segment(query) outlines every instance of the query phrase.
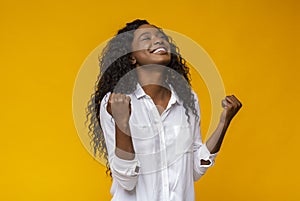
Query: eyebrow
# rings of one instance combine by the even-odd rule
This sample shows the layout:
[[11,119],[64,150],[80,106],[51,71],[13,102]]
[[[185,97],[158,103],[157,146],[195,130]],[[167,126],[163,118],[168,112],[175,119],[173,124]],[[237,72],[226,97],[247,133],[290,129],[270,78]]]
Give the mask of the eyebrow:
[[[144,35],[148,34],[152,34],[152,33],[148,31],[146,32],[145,32],[138,36],[138,40],[139,39]],[[161,30],[157,30],[155,34],[156,35],[157,35],[161,34],[165,36],[165,35]]]
[[152,33],[149,32],[145,32],[141,34],[138,38],[140,39],[143,35],[150,34]]

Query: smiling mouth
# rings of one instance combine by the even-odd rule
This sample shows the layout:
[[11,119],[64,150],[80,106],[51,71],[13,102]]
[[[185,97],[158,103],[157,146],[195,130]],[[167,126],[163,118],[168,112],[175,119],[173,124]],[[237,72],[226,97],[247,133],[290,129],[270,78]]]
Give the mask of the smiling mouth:
[[158,48],[157,48],[151,51],[150,53],[157,54],[163,54],[167,53],[167,49],[164,47],[160,47]]

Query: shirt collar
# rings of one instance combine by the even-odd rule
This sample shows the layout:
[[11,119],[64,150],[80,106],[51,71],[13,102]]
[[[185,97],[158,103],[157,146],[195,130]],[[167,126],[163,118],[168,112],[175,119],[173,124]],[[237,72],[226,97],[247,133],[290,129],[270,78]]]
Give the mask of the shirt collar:
[[[171,91],[170,104],[178,103],[179,104],[183,104],[183,101],[179,99],[179,98],[174,89],[170,84],[169,86],[171,90]],[[137,86],[135,91],[133,92],[137,99],[139,99],[145,96],[147,96],[147,95],[139,83],[137,83]]]
[[137,99],[141,99],[139,98],[146,96],[146,94],[139,83],[137,83],[136,90],[133,92],[134,94],[137,98]]

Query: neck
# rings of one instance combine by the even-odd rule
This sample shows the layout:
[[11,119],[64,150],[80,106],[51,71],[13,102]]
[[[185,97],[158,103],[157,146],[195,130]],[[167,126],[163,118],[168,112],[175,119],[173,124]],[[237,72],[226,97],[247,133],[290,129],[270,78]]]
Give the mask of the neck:
[[159,113],[160,114],[162,114],[165,109],[166,109],[171,96],[171,91],[164,87],[163,86],[150,84],[142,87],[147,95],[149,95],[153,101],[156,106]]
[[146,94],[150,96],[154,101],[159,100],[165,99],[165,98],[169,96],[169,90],[162,86],[158,85],[150,84],[151,85],[146,85],[142,87]]
[[163,99],[167,96],[169,96],[169,92],[168,87],[163,80],[164,80],[164,68],[160,67],[150,66],[145,66],[137,68],[137,70],[138,78],[139,82],[146,94],[150,96],[153,100]]

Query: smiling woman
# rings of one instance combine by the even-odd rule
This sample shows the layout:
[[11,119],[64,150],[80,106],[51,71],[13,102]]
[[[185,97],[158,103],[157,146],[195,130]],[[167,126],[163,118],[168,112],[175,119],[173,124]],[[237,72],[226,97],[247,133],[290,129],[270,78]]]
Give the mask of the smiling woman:
[[144,24],[139,27],[134,33],[134,38],[132,42],[132,55],[133,61],[136,66],[140,66],[149,64],[153,64],[168,65],[171,58],[170,45],[167,39],[167,37],[162,31],[157,28],[153,26],[148,24]]
[[190,86],[190,78],[189,69],[172,40],[159,28],[143,20],[135,20],[119,31],[117,35],[109,41],[101,56],[100,65],[100,72],[94,93],[89,103],[87,117],[90,121],[90,129],[95,156],[97,152],[107,160],[107,167],[111,172],[113,183],[111,188],[112,200],[121,201],[135,200],[148,201],[159,200],[175,201],[194,200],[194,181],[198,180],[214,163],[214,159],[220,148],[227,129],[232,119],[241,107],[239,100],[234,96],[227,96],[223,102],[223,109],[218,126],[206,143],[202,143],[200,128],[200,110],[197,96]]

